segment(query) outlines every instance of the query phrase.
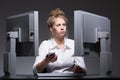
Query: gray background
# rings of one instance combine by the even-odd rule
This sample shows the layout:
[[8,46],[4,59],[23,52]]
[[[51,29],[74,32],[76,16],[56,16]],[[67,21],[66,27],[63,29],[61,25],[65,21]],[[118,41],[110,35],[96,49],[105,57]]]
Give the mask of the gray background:
[[[118,0],[0,0],[0,76],[4,74],[3,71],[3,54],[5,51],[5,38],[6,32],[5,34],[6,29],[6,25],[5,21],[6,17],[16,14],[25,12],[32,11],[34,10],[39,11],[39,18],[40,38],[40,42],[45,39],[48,39],[49,37],[49,32],[46,23],[48,16],[49,11],[58,7],[64,10],[69,21],[68,28],[69,28],[70,38],[73,38],[73,24],[74,26],[73,19],[73,11],[76,10],[82,10],[97,14],[108,17],[111,19],[111,38],[112,36],[111,43],[111,50],[113,54],[112,67],[113,65],[113,76],[118,77],[120,76],[119,71],[120,73],[120,61],[119,63],[120,57],[119,59],[120,55],[120,41],[119,43],[120,39],[119,37],[120,31],[120,21],[119,23],[120,13],[119,4]],[[17,74],[32,74],[32,65],[34,62],[34,57],[20,57],[18,58],[17,59]],[[97,66],[93,66],[90,71],[92,72],[90,73],[97,73],[100,71],[96,71]],[[95,62],[95,60],[91,61],[93,62],[89,62],[89,65],[91,65],[91,63],[97,65]]]

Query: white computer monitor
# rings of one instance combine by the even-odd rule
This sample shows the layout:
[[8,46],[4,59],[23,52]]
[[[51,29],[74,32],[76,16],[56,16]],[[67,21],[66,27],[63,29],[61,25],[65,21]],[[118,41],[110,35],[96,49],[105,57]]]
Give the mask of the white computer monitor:
[[[110,19],[106,17],[95,14],[88,12],[80,10],[75,10],[74,13],[74,32],[75,48],[75,56],[85,56],[85,54],[86,52],[91,54],[92,50],[97,50],[98,57],[97,57],[99,62],[96,63],[101,63],[96,66],[100,67],[98,71],[100,72],[100,75],[106,75],[111,74],[112,70],[112,52],[110,50],[111,38],[110,23]],[[86,48],[86,44],[88,44],[87,46]],[[90,58],[94,58],[93,56]],[[94,67],[93,69],[95,69]],[[93,46],[94,45],[96,46]],[[92,49],[91,48],[92,46]],[[96,51],[95,52],[96,54]]]

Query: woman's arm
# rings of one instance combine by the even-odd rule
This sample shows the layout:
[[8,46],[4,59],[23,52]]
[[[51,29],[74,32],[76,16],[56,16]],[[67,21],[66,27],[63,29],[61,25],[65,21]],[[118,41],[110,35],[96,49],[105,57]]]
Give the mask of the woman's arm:
[[37,64],[36,67],[38,73],[42,72],[45,68],[49,62],[49,60],[48,62],[45,58],[44,60]]
[[57,60],[57,55],[51,55],[53,56],[47,55],[45,59],[44,59],[39,63],[36,65],[36,68],[38,73],[42,72],[48,64],[49,62],[53,62]]
[[80,56],[76,56],[75,58],[74,56],[74,64],[72,70],[74,73],[86,73],[86,68],[84,60],[84,57]]
[[76,73],[86,73],[86,70],[77,65],[74,65],[72,69],[73,72]]

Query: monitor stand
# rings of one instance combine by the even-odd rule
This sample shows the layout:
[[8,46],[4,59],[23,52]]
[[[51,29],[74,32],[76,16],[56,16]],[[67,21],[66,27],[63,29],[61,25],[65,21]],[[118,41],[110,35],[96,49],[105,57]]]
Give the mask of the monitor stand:
[[100,38],[100,46],[101,50],[100,55],[100,75],[105,76],[111,75],[112,71],[112,52],[108,51],[107,47],[109,46],[106,44],[108,39],[109,39],[109,38],[108,34],[109,36],[108,32],[106,32],[98,31],[98,38]]
[[18,32],[16,31],[10,31],[12,32],[8,32],[7,35],[9,39],[10,43],[9,51],[10,49],[10,51],[4,54],[4,70],[5,76],[15,77],[16,75],[16,50],[15,52],[16,46],[16,40],[18,37]]

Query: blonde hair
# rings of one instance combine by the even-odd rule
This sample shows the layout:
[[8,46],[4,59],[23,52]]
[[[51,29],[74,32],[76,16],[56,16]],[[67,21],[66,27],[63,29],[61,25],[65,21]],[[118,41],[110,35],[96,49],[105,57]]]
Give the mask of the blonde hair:
[[48,26],[49,28],[53,26],[54,24],[54,19],[59,17],[65,20],[65,21],[67,25],[68,21],[64,13],[60,8],[55,8],[57,9],[52,10],[49,15],[49,17],[47,21]]
[[[67,25],[68,22],[68,19],[66,18],[65,13],[60,8],[57,8],[53,10],[49,13],[49,16],[47,22],[49,28],[51,28],[54,25],[54,19],[59,17],[62,18],[65,21],[66,25]],[[68,38],[68,29],[66,29],[66,34],[65,34],[65,37],[67,37]],[[52,33],[51,34],[52,34]],[[52,35],[51,35],[52,36]]]

